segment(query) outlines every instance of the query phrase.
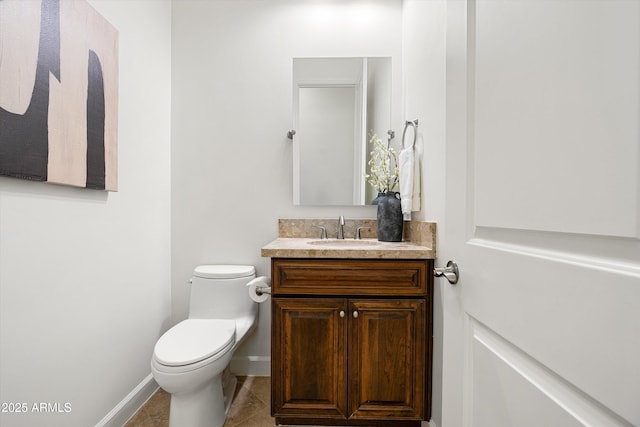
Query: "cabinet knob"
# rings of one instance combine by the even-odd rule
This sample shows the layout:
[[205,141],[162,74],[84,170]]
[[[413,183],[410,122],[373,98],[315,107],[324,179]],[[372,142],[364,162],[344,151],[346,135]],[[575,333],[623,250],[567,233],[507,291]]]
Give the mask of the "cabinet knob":
[[353,314],[353,318],[358,318],[359,314],[358,311],[354,311]]
[[345,312],[341,310],[339,313],[340,317],[343,318],[345,317]]

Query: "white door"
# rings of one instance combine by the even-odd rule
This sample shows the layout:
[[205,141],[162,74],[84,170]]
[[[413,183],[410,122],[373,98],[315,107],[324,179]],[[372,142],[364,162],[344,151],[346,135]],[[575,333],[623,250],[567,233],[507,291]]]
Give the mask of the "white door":
[[444,278],[436,279],[443,290],[444,319],[443,414],[442,427],[475,426],[640,426],[640,0],[452,0],[447,3],[447,91],[446,212],[438,264],[454,259],[461,270],[458,285],[448,285]]

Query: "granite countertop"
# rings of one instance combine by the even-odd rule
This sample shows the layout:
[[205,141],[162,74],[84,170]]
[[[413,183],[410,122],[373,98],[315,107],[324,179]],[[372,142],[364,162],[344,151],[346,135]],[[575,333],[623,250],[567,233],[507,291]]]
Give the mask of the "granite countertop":
[[[320,239],[319,231],[312,226],[321,225],[327,227],[327,235],[333,236],[337,227],[335,220],[279,220],[279,237],[261,248],[262,257],[283,258],[360,258],[383,259],[435,259],[436,255],[435,244],[435,224],[431,223],[414,221],[405,223],[404,242],[387,242],[377,241],[375,220],[347,220],[345,226],[345,239],[341,240],[331,238],[324,240]],[[363,226],[370,227],[370,230],[361,230],[362,239],[356,241],[353,237],[357,228]]]
[[435,252],[432,248],[415,244],[411,242],[381,242],[375,239],[365,239],[359,240],[347,239],[338,241],[334,239],[323,240],[310,238],[289,238],[285,237],[276,239],[263,247],[261,253],[263,257],[284,258],[378,258],[401,259],[429,259],[434,258]]

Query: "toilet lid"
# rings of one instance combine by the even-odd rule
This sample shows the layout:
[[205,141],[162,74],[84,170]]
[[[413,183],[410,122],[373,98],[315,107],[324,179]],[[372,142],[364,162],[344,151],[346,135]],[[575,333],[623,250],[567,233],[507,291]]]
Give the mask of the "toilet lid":
[[227,279],[249,277],[255,275],[255,268],[251,265],[199,265],[194,270],[194,276],[203,278],[222,279]]
[[159,363],[170,366],[181,366],[195,363],[213,356],[228,347],[235,339],[235,321],[223,319],[188,319],[179,323],[164,333],[155,345],[154,356]]

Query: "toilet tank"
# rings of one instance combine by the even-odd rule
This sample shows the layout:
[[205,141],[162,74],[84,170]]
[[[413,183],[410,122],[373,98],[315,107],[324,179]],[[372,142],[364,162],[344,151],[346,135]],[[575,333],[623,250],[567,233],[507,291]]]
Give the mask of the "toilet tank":
[[255,277],[255,267],[248,265],[200,265],[194,269],[194,274],[191,280],[189,318],[236,319],[250,315],[257,311],[257,304],[250,298],[246,284]]

